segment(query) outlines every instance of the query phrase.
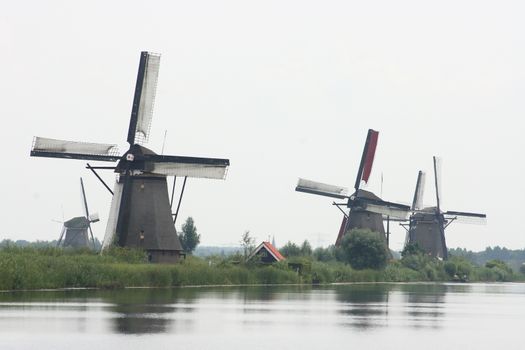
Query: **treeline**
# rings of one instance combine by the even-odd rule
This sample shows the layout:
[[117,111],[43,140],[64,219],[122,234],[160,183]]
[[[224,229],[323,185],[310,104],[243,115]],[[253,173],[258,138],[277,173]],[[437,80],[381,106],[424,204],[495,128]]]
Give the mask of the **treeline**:
[[[16,240],[16,241],[8,239],[3,239],[5,240],[0,241],[0,249],[11,247],[34,248],[53,248],[57,246],[58,240],[45,241],[47,240],[38,240],[33,242],[25,240]],[[102,244],[95,236],[95,250],[100,251]]]
[[[506,263],[515,271],[519,271],[525,262],[525,249],[512,250],[504,247],[494,246],[496,247],[487,247],[484,251],[476,252],[462,248],[453,248],[449,249],[449,256],[464,258],[476,266],[485,266],[486,263],[492,260],[499,260]],[[310,257],[316,261],[324,262],[337,261],[342,261],[342,258],[336,256],[341,253],[336,250],[334,245],[322,247],[313,248],[307,239],[300,244],[297,244],[289,241],[283,246],[279,248],[280,252],[287,257],[297,257],[301,256]],[[199,257],[220,256],[227,256],[241,253],[243,247],[233,247],[197,246],[192,254]],[[57,240],[48,241],[44,240],[31,241],[3,239],[0,243],[0,249],[8,247],[51,248],[56,247]],[[95,242],[96,250],[99,251],[101,247],[101,243],[96,237]],[[394,259],[401,258],[399,253],[391,251],[390,253]]]
[[481,267],[491,260],[500,260],[511,266],[517,272],[525,262],[525,249],[517,250],[512,250],[502,247],[497,246],[495,247],[487,247],[484,251],[478,252],[474,252],[461,248],[449,249],[449,254],[454,256],[463,257],[475,264]]
[[[431,257],[416,245],[409,245],[404,248],[399,259],[394,259],[391,253],[386,248],[381,238],[376,233],[365,230],[355,230],[345,236],[340,247],[330,246],[326,248],[317,248],[312,250],[308,242],[304,241],[301,245],[289,242],[281,248],[281,252],[290,260],[297,259],[310,260],[319,267],[318,271],[314,271],[313,279],[322,282],[333,282],[334,277],[330,275],[338,264],[348,265],[357,271],[365,269],[370,270],[368,274],[375,274],[370,271],[382,271],[383,275],[377,277],[382,281],[459,281],[463,282],[472,281],[525,281],[525,266],[519,262],[519,266],[514,270],[503,260],[504,256],[500,255],[487,255],[485,260],[473,260],[471,256],[459,254],[462,250],[451,250],[448,261],[444,261]],[[315,276],[319,271],[324,271],[325,275]],[[486,251],[493,252],[493,248]]]
[[0,290],[13,290],[59,288],[112,288],[135,287],[162,287],[200,285],[290,284],[312,284],[362,282],[398,282],[455,281],[459,282],[496,281],[525,281],[525,269],[514,271],[501,259],[491,259],[482,264],[476,264],[461,254],[462,250],[452,250],[448,261],[433,259],[416,246],[407,246],[401,254],[401,259],[394,259],[377,233],[365,230],[355,230],[344,237],[340,247],[312,248],[307,240],[299,245],[288,241],[280,250],[287,259],[273,264],[265,264],[250,255],[255,241],[246,231],[239,247],[231,254],[220,253],[202,258],[194,255],[188,255],[187,259],[178,264],[166,265],[148,263],[145,251],[135,249],[113,248],[103,254],[87,249],[81,250],[55,248],[56,242],[36,242],[28,245],[22,242],[1,241],[0,248]]
[[236,254],[241,252],[241,248],[239,247],[228,247],[206,246],[197,246],[193,253],[196,256],[202,257],[215,256],[226,256]]

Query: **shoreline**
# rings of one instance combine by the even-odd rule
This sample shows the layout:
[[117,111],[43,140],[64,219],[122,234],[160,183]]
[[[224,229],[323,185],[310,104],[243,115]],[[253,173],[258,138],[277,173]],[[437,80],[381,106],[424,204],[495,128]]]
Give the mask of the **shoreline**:
[[194,289],[217,288],[261,287],[305,287],[336,286],[359,285],[397,284],[402,285],[462,285],[493,284],[497,285],[506,284],[523,284],[525,281],[483,281],[465,282],[443,281],[390,281],[364,282],[357,281],[353,282],[337,282],[317,284],[295,283],[271,284],[227,284],[197,285],[167,286],[128,286],[116,288],[90,287],[78,287],[56,288],[8,290],[0,290],[0,293],[5,293],[50,292],[85,291],[117,291],[138,289]]

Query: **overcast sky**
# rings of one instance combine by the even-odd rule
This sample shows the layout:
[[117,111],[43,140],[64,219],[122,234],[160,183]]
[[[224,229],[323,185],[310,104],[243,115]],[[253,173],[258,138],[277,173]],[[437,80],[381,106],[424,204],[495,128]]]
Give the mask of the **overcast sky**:
[[[435,205],[432,183],[432,155],[443,158],[443,208],[449,210],[487,213],[487,226],[452,224],[446,232],[448,246],[479,250],[491,245],[525,248],[525,226],[522,216],[524,191],[523,126],[525,83],[525,3],[519,1],[168,1],[3,1],[0,5],[2,131],[1,239],[57,240],[62,224],[51,221],[81,215],[79,176],[84,178],[91,212],[98,211],[102,221],[93,225],[96,237],[103,238],[111,197],[81,161],[28,157],[33,136],[119,144],[121,152],[127,150],[126,139],[140,50],[162,53],[156,103],[148,147],[160,153],[167,130],[164,154],[229,158],[232,163],[225,181],[189,179],[177,227],[190,215],[194,218],[203,245],[237,245],[243,232],[248,229],[259,241],[273,234],[279,247],[289,240],[327,246],[335,241],[342,216],[331,204],[331,199],[293,191],[299,177],[352,188],[368,127],[380,131],[376,159],[368,189],[380,195],[383,172],[383,199],[411,203],[418,170],[428,172],[424,203]],[[401,250],[406,231],[394,226],[391,248]],[[102,173],[107,182],[113,183],[115,175],[109,171]]]

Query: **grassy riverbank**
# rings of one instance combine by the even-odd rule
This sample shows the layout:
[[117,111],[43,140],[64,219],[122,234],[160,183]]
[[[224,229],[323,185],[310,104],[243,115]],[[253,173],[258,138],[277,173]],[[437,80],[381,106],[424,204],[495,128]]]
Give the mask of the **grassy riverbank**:
[[[141,287],[147,286],[158,287],[200,285],[267,284],[304,284],[319,283],[448,281],[462,279],[472,281],[506,281],[523,280],[523,275],[505,269],[505,266],[477,267],[462,258],[454,258],[445,263],[418,256],[391,262],[382,270],[354,270],[349,265],[334,261],[326,262],[316,261],[310,258],[293,258],[283,262],[269,266],[237,263],[231,258],[217,258],[204,259],[191,256],[181,264],[169,265],[148,264],[142,251],[116,249],[106,255],[100,255],[87,251],[78,251],[49,248],[21,248],[11,247],[0,250],[0,290],[46,289],[83,287],[102,288]],[[288,266],[289,261],[300,264],[301,272]]]

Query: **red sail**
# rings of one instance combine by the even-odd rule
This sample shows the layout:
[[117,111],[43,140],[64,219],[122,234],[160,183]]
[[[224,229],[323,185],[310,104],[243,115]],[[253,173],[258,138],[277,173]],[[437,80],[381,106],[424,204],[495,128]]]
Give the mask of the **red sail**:
[[365,158],[365,162],[363,170],[362,180],[366,183],[368,182],[372,169],[374,158],[378,140],[378,136],[379,132],[370,129],[370,137]]
[[335,245],[338,246],[342,243],[342,241],[345,231],[346,226],[347,218],[348,217],[344,216],[341,224],[337,239]]

